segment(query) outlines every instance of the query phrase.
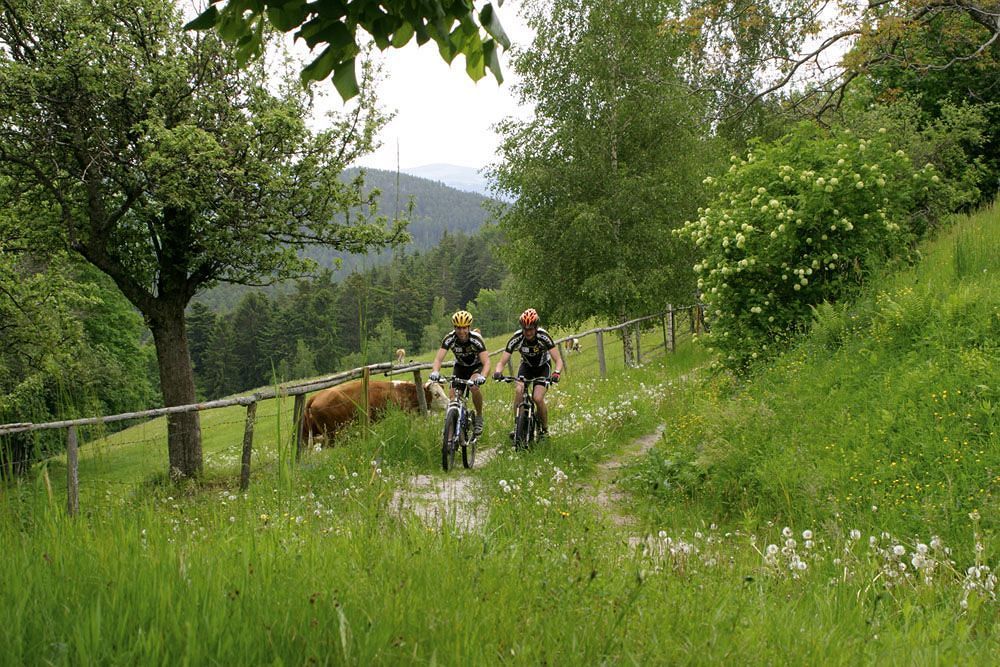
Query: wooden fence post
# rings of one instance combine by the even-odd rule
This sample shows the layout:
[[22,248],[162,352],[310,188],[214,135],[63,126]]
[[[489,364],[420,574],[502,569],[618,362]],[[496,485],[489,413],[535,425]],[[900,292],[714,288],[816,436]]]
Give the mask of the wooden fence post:
[[363,401],[364,419],[364,425],[366,434],[370,426],[370,414],[369,407],[370,403],[369,396],[369,391],[370,369],[366,366],[363,371],[362,378]]
[[635,366],[637,367],[641,365],[641,323],[636,323],[635,328]]
[[601,377],[605,377],[607,373],[603,342],[603,332],[599,330],[596,334],[597,356],[598,354],[599,368]]
[[413,370],[414,382],[416,386],[416,392],[419,406],[420,414],[424,416],[428,415],[428,408],[424,391],[422,378],[420,370]]
[[247,408],[244,437],[242,451],[240,481],[240,490],[245,491],[249,485],[253,435],[257,403],[255,401],[248,404]]
[[79,511],[78,466],[78,451],[77,432],[75,426],[70,426],[68,430],[67,441],[67,511],[70,516],[76,516]]
[[673,309],[671,304],[668,304],[668,308],[669,352],[675,352],[676,343],[675,332],[675,312]]
[[692,334],[695,333],[695,310],[697,307],[696,305],[689,308],[688,310],[690,317],[690,331]]
[[295,430],[295,458],[297,462],[300,458],[305,446],[302,435],[302,424],[304,416],[305,393],[295,395],[293,413],[293,422]]
[[661,322],[663,337],[663,343],[665,354],[669,349],[667,331],[666,319],[666,315],[661,317]]

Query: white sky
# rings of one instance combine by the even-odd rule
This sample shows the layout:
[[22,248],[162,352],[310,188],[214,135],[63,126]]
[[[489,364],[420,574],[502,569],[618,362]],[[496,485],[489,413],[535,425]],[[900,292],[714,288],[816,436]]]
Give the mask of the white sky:
[[[389,49],[382,54],[385,64],[383,71],[384,80],[377,92],[383,109],[397,111],[396,117],[380,133],[381,148],[360,161],[361,166],[392,170],[397,169],[397,143],[399,168],[406,169],[436,163],[445,163],[479,169],[495,161],[499,139],[492,126],[509,115],[526,116],[516,105],[512,91],[515,76],[510,66],[509,51],[500,51],[504,83],[499,86],[489,70],[483,79],[474,83],[466,73],[464,56],[458,55],[450,66],[442,59],[434,42],[430,41],[419,48],[414,38],[404,49]],[[513,43],[523,47],[530,42],[531,32],[518,14],[521,0],[508,0],[498,9],[494,0],[494,7],[507,34]]]

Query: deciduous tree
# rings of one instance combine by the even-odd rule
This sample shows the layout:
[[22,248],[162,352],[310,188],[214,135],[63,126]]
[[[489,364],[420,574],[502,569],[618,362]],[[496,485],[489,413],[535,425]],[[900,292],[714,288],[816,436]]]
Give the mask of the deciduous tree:
[[[21,225],[57,230],[60,241],[112,278],[119,289],[144,316],[155,340],[164,402],[168,406],[195,402],[195,392],[185,325],[185,306],[198,291],[222,281],[255,285],[298,274],[309,268],[295,253],[298,246],[319,242],[358,252],[391,240],[384,226],[353,217],[352,224],[333,224],[334,216],[362,203],[359,184],[345,184],[337,178],[343,168],[371,147],[374,133],[383,121],[369,92],[320,133],[308,130],[311,99],[292,83],[272,86],[263,67],[243,68],[215,36],[183,31],[178,11],[170,0],[6,0],[0,7],[0,175],[10,178],[0,209],[32,212],[20,218]],[[173,417],[168,421],[169,465],[173,475],[196,476],[202,469],[200,427],[196,412]]]
[[514,67],[524,80],[517,91],[523,103],[535,109],[532,120],[503,122],[502,163],[493,169],[501,191],[515,202],[500,213],[500,226],[509,244],[500,250],[546,323],[570,323],[593,317],[619,321],[666,306],[666,302],[690,295],[694,285],[687,272],[688,250],[668,233],[696,209],[704,170],[716,159],[712,145],[702,139],[704,110],[697,99],[680,94],[684,74],[681,59],[688,45],[659,29],[673,3],[652,0],[624,3],[609,0],[555,0],[549,8],[533,9],[528,20],[537,33],[531,48],[515,56]]

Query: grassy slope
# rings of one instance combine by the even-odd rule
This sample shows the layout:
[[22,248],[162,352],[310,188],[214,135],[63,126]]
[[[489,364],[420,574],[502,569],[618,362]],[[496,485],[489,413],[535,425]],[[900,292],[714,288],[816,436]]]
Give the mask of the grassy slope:
[[[6,490],[0,504],[0,548],[7,559],[0,580],[0,644],[9,663],[251,663],[572,663],[576,662],[856,664],[860,662],[987,664],[999,649],[998,604],[968,585],[967,566],[995,561],[997,445],[993,406],[996,402],[996,262],[950,279],[954,237],[948,234],[929,251],[926,265],[878,286],[897,306],[875,295],[842,312],[824,313],[816,335],[745,387],[735,388],[719,377],[704,383],[677,380],[707,362],[706,354],[688,345],[669,359],[655,351],[644,368],[625,372],[617,361],[608,379],[596,379],[592,343],[551,396],[554,418],[550,443],[524,455],[502,454],[466,474],[487,517],[480,531],[440,530],[394,510],[394,494],[412,487],[415,473],[437,480],[439,419],[394,414],[343,446],[314,453],[294,467],[259,461],[249,493],[234,492],[236,465],[212,465],[214,486],[198,492],[124,483],[149,474],[136,468],[126,477],[116,462],[120,448],[104,446],[103,472],[116,482],[82,502],[85,517],[68,522],[40,482]],[[622,528],[605,519],[585,490],[596,466],[663,421],[668,429],[652,457],[626,470],[641,523]],[[488,386],[486,442],[503,442],[508,420],[509,387]],[[941,534],[943,546],[932,543],[919,578],[898,575],[917,543]],[[210,436],[236,447],[243,429],[237,414]],[[262,418],[254,439],[262,450],[274,444],[278,418]],[[999,247],[996,212],[978,219],[993,257]],[[945,439],[965,444],[945,463]],[[155,471],[164,451],[145,445]],[[762,555],[771,541],[786,546],[771,559]],[[980,532],[985,551],[974,555],[972,529]],[[977,525],[964,516],[974,507],[983,515]],[[651,349],[661,334],[651,331],[643,346]],[[785,523],[795,528],[790,539],[778,534]],[[855,527],[865,531],[858,541],[846,532]]]
[[757,521],[761,518],[807,525],[848,521],[860,528],[886,529],[914,535],[931,531],[955,540],[968,535],[969,513],[978,508],[984,529],[994,533],[1000,519],[1000,445],[997,410],[1000,396],[1000,212],[997,208],[948,230],[926,248],[923,263],[872,284],[868,292],[850,306],[820,308],[812,335],[744,387],[736,388],[722,378],[689,397],[685,408],[669,415],[675,424],[641,473],[665,514],[673,512],[679,500],[692,503],[705,513]]

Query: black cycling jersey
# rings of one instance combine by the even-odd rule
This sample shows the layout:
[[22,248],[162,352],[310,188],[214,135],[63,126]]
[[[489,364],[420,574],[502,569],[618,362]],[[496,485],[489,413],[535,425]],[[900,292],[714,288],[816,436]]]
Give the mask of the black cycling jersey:
[[480,365],[479,354],[487,349],[485,344],[480,334],[470,331],[468,339],[465,343],[458,340],[457,336],[454,331],[450,331],[444,338],[441,344],[442,348],[453,351],[457,364],[465,366],[473,366]]
[[523,363],[536,367],[542,366],[548,363],[550,358],[549,351],[555,347],[554,339],[543,329],[538,327],[533,341],[528,342],[525,338],[522,330],[518,329],[509,340],[505,348],[507,352],[512,354],[516,351],[520,351]]

